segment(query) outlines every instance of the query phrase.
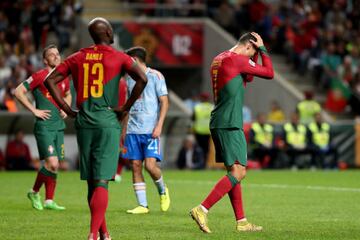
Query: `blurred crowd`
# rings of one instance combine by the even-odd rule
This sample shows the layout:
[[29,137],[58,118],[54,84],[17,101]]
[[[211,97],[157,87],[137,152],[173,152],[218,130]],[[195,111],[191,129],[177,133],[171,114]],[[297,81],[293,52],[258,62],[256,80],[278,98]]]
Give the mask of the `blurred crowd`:
[[315,91],[326,91],[326,99],[324,107],[331,112],[340,113],[350,108],[355,115],[360,115],[360,10],[360,0],[339,0],[333,1],[321,0],[313,1],[297,0],[289,1],[275,0],[271,1],[255,0],[249,1],[243,0],[228,1],[210,1],[208,14],[224,28],[238,37],[243,31],[255,31],[260,33],[273,51],[285,55],[292,68],[303,78],[311,78]]
[[[305,168],[318,169],[316,168],[336,169],[346,163],[339,161],[339,154],[337,148],[333,144],[334,132],[330,124],[325,121],[322,116],[322,109],[319,103],[314,100],[312,92],[305,92],[305,99],[299,102],[293,112],[288,118],[277,101],[272,101],[269,113],[258,113],[255,119],[250,109],[245,106],[243,108],[244,132],[248,145],[248,168],[290,168],[294,169]],[[222,167],[215,163],[215,155],[209,127],[210,115],[214,106],[211,102],[209,93],[201,93],[200,95],[190,98],[185,101],[186,105],[193,114],[193,123],[189,130],[188,134],[185,138],[178,154],[177,165],[179,169],[195,169],[213,168]]]
[[0,109],[12,112],[18,112],[18,107],[13,96],[13,91],[16,86],[23,81],[33,73],[43,67],[41,55],[41,49],[50,41],[57,44],[61,52],[70,46],[71,40],[71,33],[74,29],[75,25],[75,16],[82,11],[82,3],[72,0],[3,0],[0,3]]
[[[3,152],[0,147],[0,171],[5,170],[38,170],[41,166],[40,160],[32,156],[31,153],[29,144],[25,141],[25,137],[24,133],[22,129],[18,129],[14,131],[14,134],[8,136],[8,140],[5,147]],[[69,166],[66,161],[62,161],[59,166],[60,170],[68,170]]]
[[336,0],[332,1],[324,0],[311,1],[307,0],[176,0],[138,0],[136,1],[128,1],[136,10],[134,14],[159,17],[173,16],[186,17],[199,17],[208,16],[237,38],[245,31],[255,31],[259,33],[272,51],[286,56],[288,63],[292,65],[294,70],[303,78],[311,79],[315,91],[325,91],[326,98],[324,106],[328,111],[339,113],[352,111],[356,115],[360,114],[360,1],[356,0]]

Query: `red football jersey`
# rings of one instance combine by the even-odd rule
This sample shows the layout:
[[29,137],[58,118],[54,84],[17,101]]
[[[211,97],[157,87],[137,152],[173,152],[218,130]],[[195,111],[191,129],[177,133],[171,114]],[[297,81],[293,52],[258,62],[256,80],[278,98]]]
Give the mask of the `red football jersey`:
[[116,115],[111,109],[118,106],[119,86],[120,77],[131,68],[134,63],[132,58],[124,53],[116,50],[110,46],[104,45],[94,45],[87,48],[84,48],[70,56],[55,69],[64,76],[71,74],[77,94],[77,106],[80,111],[79,117],[77,123],[78,127],[92,128],[97,127],[109,127],[118,125]]

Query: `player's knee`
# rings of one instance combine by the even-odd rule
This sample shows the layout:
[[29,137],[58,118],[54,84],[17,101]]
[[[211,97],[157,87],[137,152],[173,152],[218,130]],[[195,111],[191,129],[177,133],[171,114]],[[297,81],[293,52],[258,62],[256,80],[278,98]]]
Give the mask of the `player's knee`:
[[53,159],[49,160],[46,164],[46,168],[50,171],[53,172],[57,172],[58,168],[59,168],[59,164],[58,161],[57,161]]
[[135,172],[141,171],[142,167],[142,161],[134,160],[133,162],[132,160],[132,165],[133,171],[137,171]]
[[155,169],[157,167],[155,162],[151,161],[147,162],[145,162],[145,169],[149,172],[153,172]]
[[235,169],[237,170],[233,170],[230,172],[232,176],[234,176],[239,182],[245,178],[246,174],[246,170],[244,169]]
[[55,163],[50,166],[51,171],[56,172],[58,171],[59,165],[58,163]]

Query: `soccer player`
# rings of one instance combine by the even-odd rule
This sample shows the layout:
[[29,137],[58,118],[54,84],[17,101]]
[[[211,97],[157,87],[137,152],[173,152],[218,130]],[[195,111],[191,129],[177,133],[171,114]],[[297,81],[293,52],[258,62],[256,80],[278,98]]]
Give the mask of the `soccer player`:
[[[142,170],[143,162],[147,171],[153,180],[160,196],[160,207],[161,211],[167,211],[170,205],[169,191],[164,182],[161,170],[157,163],[161,161],[162,157],[160,151],[160,137],[163,125],[168,108],[168,93],[164,77],[160,72],[151,68],[147,67],[145,62],[146,56],[146,50],[141,47],[132,47],[125,52],[130,56],[133,57],[141,69],[145,72],[148,79],[148,83],[141,96],[132,107],[126,120],[123,125],[123,139],[126,132],[125,145],[126,153],[122,156],[131,161],[133,177],[133,186],[138,202],[138,206],[133,209],[127,211],[127,213],[134,214],[145,214],[149,212],[146,194],[146,186]],[[130,75],[127,79],[128,90],[131,91],[133,89],[135,82]]]
[[[236,227],[237,231],[261,231],[262,227],[249,223],[245,217],[243,209],[241,188],[240,181],[246,176],[247,152],[246,142],[243,130],[243,121],[242,112],[244,89],[247,82],[252,81],[253,76],[270,79],[274,76],[272,63],[263,44],[262,38],[255,32],[243,34],[236,45],[229,50],[221,53],[213,59],[211,66],[211,74],[214,97],[215,107],[211,114],[210,127],[216,151],[216,162],[223,162],[227,169],[228,173],[219,180],[205,200],[199,205],[191,210],[190,214],[203,232],[208,233],[212,233],[208,226],[207,217],[209,209],[226,194],[228,194],[234,211],[237,222]],[[262,59],[262,65],[256,64],[258,52]]]
[[[103,18],[94,18],[88,25],[89,32],[95,44],[89,47],[81,49],[69,57],[50,74],[45,81],[45,85],[58,104],[68,115],[75,118],[75,124],[77,131],[77,138],[80,155],[80,172],[82,180],[87,180],[88,186],[88,202],[91,214],[90,232],[88,236],[89,240],[97,239],[99,231],[101,239],[111,240],[106,226],[105,215],[108,204],[108,181],[112,179],[116,172],[119,149],[119,144],[121,131],[118,118],[122,119],[124,115],[138,98],[146,85],[147,81],[146,75],[135,63],[131,57],[110,47],[113,42],[113,31],[109,22]],[[61,97],[60,93],[55,85],[66,77],[71,73],[77,95],[77,106],[80,112],[75,112]],[[126,103],[121,108],[117,107],[118,103],[119,80],[125,72],[135,80],[135,85]]]
[[[66,118],[66,113],[60,109],[44,85],[45,78],[51,70],[61,63],[61,58],[58,50],[55,45],[48,45],[43,51],[43,61],[46,67],[43,69],[33,74],[16,88],[15,93],[16,98],[30,111],[33,113],[36,118],[34,129],[34,133],[36,140],[40,159],[46,161],[39,171],[34,186],[27,195],[31,202],[33,207],[38,210],[48,209],[57,210],[63,210],[66,208],[58,205],[54,201],[54,195],[57,181],[56,181],[59,162],[64,160],[64,134],[65,124],[63,119]],[[69,79],[67,78],[56,86],[60,89],[60,97],[69,104],[71,104],[71,95],[69,87]],[[45,186],[46,196],[44,206],[42,204],[39,191],[43,183]],[[26,95],[28,91],[32,91],[36,104],[35,108]]]

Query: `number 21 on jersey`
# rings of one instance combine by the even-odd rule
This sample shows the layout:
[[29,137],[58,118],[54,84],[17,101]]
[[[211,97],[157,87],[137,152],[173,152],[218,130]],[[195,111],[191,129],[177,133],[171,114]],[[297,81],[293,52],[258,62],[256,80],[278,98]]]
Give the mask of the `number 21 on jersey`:
[[[102,63],[95,63],[91,65],[88,63],[83,63],[84,73],[84,83],[83,94],[83,98],[88,98],[89,96],[89,88],[90,90],[90,95],[95,98],[98,98],[103,96],[103,88],[104,72],[104,68]],[[89,84],[89,75],[93,76],[93,80],[91,84],[90,86]]]

